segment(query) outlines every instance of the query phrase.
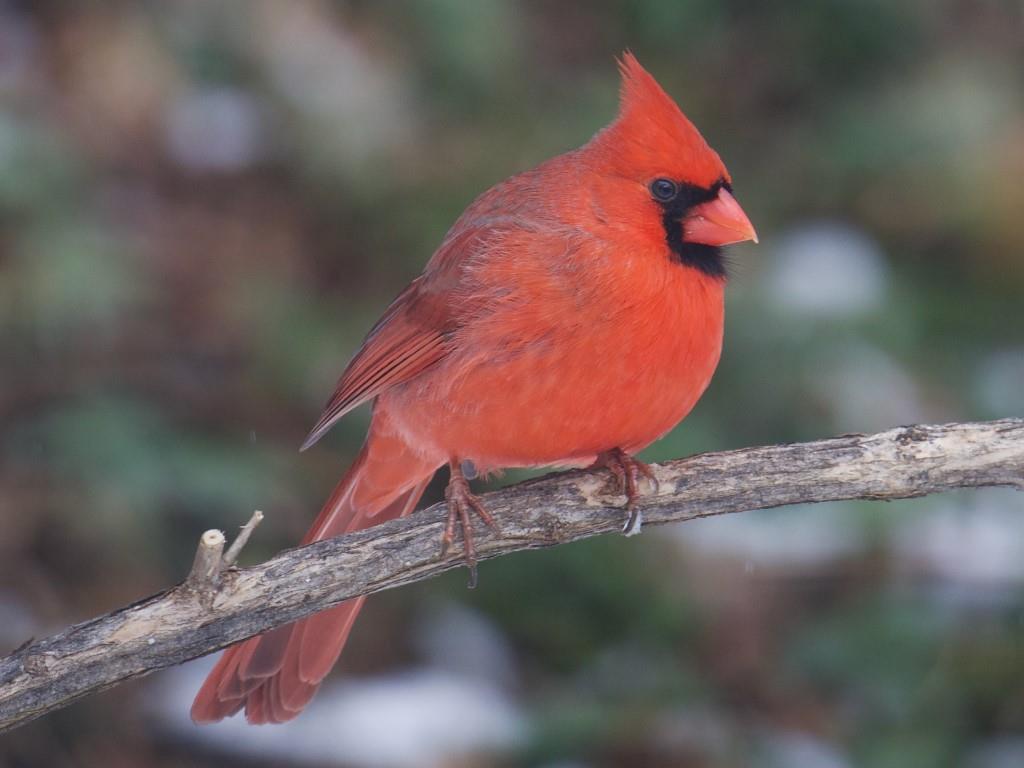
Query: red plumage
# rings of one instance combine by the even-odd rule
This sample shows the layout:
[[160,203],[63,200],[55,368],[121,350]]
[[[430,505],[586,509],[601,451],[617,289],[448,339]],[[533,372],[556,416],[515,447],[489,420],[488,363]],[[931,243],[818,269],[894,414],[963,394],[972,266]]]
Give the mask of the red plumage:
[[[477,506],[457,468],[467,459],[483,472],[505,467],[554,465],[580,466],[597,461],[634,475],[643,466],[627,457],[652,443],[684,418],[708,385],[718,361],[722,343],[724,278],[717,246],[754,238],[752,227],[730,193],[731,179],[718,156],[631,53],[622,59],[621,109],[617,119],[585,145],[496,185],[474,201],[454,225],[422,273],[392,304],[350,363],[304,447],[308,447],[350,409],[374,400],[372,424],[361,454],[327,502],[303,543],[330,537],[411,512],[436,469],[447,463],[453,468],[452,519],[468,523],[466,509]],[[232,647],[222,657],[196,698],[191,714],[198,723],[218,720],[244,707],[251,723],[290,720],[306,705],[340,653],[362,602],[362,598]],[[464,527],[466,559],[473,564],[470,528]]]

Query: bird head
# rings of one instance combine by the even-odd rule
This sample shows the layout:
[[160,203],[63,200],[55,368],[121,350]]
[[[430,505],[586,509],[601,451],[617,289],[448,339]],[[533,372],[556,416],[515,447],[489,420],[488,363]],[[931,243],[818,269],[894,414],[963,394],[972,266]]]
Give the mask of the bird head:
[[603,176],[615,182],[616,193],[635,215],[633,219],[650,223],[649,230],[663,239],[678,260],[718,276],[725,275],[719,247],[748,240],[757,241],[757,235],[750,221],[732,194],[731,178],[720,158],[675,103],[629,51],[620,60],[621,83],[620,110],[616,120],[601,132],[583,149]]

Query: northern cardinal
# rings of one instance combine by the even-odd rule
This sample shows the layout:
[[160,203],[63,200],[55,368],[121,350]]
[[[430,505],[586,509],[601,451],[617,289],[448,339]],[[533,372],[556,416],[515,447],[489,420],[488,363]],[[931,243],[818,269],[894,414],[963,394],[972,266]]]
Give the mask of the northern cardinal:
[[[348,366],[302,449],[308,448],[346,413],[364,402],[373,402],[372,421],[361,453],[330,496],[302,543],[317,541],[410,513],[437,469],[448,463],[451,475],[446,494],[449,516],[442,547],[449,546],[461,525],[464,556],[472,571],[476,565],[470,514],[494,522],[469,488],[467,466],[483,472],[509,467],[596,465],[610,469],[627,499],[627,534],[638,528],[635,502],[640,481],[650,470],[631,456],[666,433],[687,415],[710,382],[722,346],[725,269],[720,246],[756,238],[754,228],[732,195],[731,179],[720,158],[636,58],[627,52],[621,60],[621,102],[618,117],[586,144],[496,185],[476,199],[455,223],[424,270],[392,303]],[[190,714],[197,723],[215,722],[244,708],[249,723],[287,722],[305,707],[338,658],[365,598],[359,597],[308,618],[235,645],[223,655],[197,695]]]

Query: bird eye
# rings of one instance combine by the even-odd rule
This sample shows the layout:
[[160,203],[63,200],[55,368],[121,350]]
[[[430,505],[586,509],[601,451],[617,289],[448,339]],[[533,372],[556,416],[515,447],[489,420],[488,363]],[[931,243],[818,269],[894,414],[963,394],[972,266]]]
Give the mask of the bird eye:
[[668,202],[674,199],[678,193],[678,185],[670,179],[660,178],[653,181],[650,185],[650,191],[654,198],[660,202]]

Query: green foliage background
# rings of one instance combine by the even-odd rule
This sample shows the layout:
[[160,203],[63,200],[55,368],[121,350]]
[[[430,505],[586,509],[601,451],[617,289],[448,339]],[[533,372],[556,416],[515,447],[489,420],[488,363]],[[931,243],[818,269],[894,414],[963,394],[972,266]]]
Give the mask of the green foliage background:
[[[879,428],[904,422],[1018,416],[1024,408],[1024,13],[1019,2],[965,1],[637,2],[397,2],[46,2],[0,2],[0,619],[0,651],[142,596],[182,578],[201,530],[240,524],[254,507],[269,514],[246,556],[260,558],[295,542],[360,443],[367,414],[348,417],[321,447],[301,456],[295,451],[346,360],[386,304],[420,268],[457,214],[488,185],[585,140],[615,114],[617,81],[613,56],[630,47],[678,101],[726,160],[763,244],[735,248],[724,359],[712,387],[689,420],[649,452],[650,458]],[[905,525],[945,520],[969,533],[975,514],[1013,522],[1024,508],[1018,498],[996,493],[903,503],[766,512],[735,535],[783,554],[701,546],[701,531],[595,541],[485,564],[479,591],[466,593],[461,573],[373,601],[341,669],[352,676],[416,665],[417,616],[447,601],[461,602],[499,629],[517,663],[515,695],[531,726],[517,748],[452,765],[784,766],[779,737],[804,739],[837,765],[994,767],[1024,752],[1024,573],[1013,568],[976,579],[957,553],[930,559],[906,544]],[[224,765],[227,758],[165,731],[143,703],[160,676],[89,699],[0,741],[0,763],[14,765]],[[792,306],[779,270],[793,236],[823,224],[866,239],[881,277],[855,312]],[[1018,526],[962,542],[962,559],[983,562],[1024,534]],[[824,529],[825,549],[804,558],[785,548],[787,535]]]

